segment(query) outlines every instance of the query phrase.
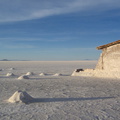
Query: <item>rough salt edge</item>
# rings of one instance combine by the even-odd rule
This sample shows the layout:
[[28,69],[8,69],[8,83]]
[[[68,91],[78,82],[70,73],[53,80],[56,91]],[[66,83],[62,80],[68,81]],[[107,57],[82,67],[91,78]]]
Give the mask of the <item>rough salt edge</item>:
[[120,72],[113,71],[99,70],[90,69],[86,69],[83,71],[78,72],[74,71],[71,76],[79,76],[90,77],[94,77],[107,78],[116,78],[114,79],[119,78],[120,78]]

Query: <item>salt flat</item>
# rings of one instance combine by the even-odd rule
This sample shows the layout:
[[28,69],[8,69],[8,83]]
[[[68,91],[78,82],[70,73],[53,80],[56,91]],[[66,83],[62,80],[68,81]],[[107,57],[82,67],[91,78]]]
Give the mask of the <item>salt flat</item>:
[[[111,78],[111,79],[92,77],[76,77],[70,76],[74,70],[74,69],[79,68],[94,68],[97,62],[95,61],[75,61],[71,62],[61,61],[55,62],[23,61],[15,61],[17,62],[11,61],[6,62],[0,61],[0,69],[3,69],[0,72],[0,120],[119,120],[120,118],[120,79],[115,79]],[[24,103],[8,103],[4,101],[14,94],[18,90],[26,91],[29,94],[37,100],[26,104]],[[29,72],[33,72],[33,75],[28,75],[29,79],[18,80],[18,76],[24,75]],[[6,76],[7,73],[13,73],[15,76]],[[45,76],[40,76],[39,73],[45,73]],[[58,76],[54,76],[57,72]]]

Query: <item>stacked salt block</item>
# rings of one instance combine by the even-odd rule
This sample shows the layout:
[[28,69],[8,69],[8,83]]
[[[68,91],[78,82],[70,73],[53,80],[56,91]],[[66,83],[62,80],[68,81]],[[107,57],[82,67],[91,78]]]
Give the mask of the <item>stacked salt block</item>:
[[12,73],[7,73],[6,76],[16,76]]
[[17,91],[7,100],[7,102],[14,103],[28,103],[34,100],[34,98],[30,96],[27,92],[23,91],[19,91],[21,90]]
[[26,75],[34,75],[34,73],[33,72],[30,72],[26,73]]
[[17,78],[20,80],[25,79],[29,79],[29,77],[25,75],[23,75]]

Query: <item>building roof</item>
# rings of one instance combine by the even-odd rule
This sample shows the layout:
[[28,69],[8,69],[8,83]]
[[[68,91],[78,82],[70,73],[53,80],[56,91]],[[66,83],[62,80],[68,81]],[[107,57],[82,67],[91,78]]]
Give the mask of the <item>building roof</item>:
[[113,42],[100,46],[96,47],[98,50],[106,48],[113,45],[120,44],[120,40],[118,40]]

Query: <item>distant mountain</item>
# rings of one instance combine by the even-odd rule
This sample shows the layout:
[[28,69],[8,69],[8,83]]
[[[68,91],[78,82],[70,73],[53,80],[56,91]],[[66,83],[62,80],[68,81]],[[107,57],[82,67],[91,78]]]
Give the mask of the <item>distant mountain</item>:
[[11,60],[5,59],[4,59],[0,60],[1,61],[31,61],[29,60],[19,60],[15,59]]
[[94,60],[95,59],[82,59],[88,61]]
[[7,59],[3,59],[1,60],[0,61],[11,61]]

